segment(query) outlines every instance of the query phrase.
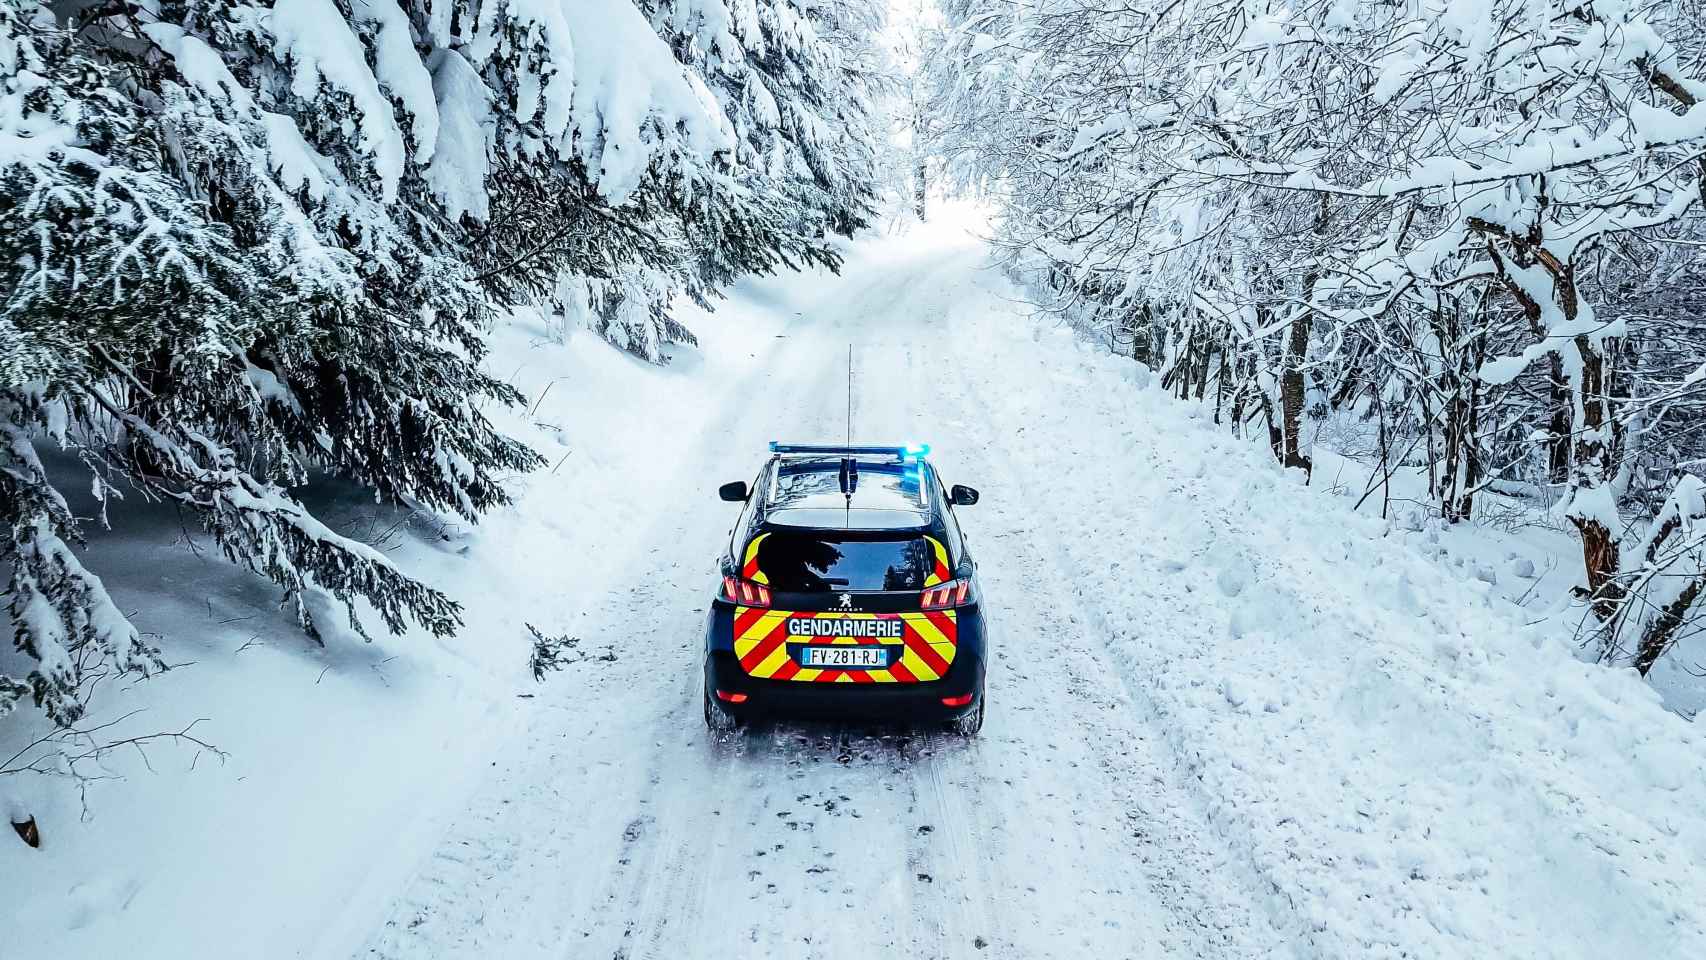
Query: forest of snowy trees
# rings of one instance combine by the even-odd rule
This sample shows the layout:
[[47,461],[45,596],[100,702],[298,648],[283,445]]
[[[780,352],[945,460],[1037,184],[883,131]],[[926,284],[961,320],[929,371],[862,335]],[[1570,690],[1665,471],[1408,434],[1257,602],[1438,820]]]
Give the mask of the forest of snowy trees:
[[996,202],[995,248],[1048,312],[1091,332],[1238,431],[1255,431],[1285,465],[1309,470],[1309,437],[1335,423],[1383,473],[1418,468],[1445,523],[1474,518],[1487,490],[1544,509],[1581,539],[1583,621],[1606,661],[1649,669],[1696,621],[1706,575],[1706,12],[1702,0],[1337,0],[1287,5],[1221,0],[906,3],[897,77],[880,0],[279,0],[273,3],[0,0],[0,222],[5,302],[0,318],[0,592],[17,645],[0,663],[0,712],[31,702],[62,726],[76,722],[100,678],[162,669],[161,658],[78,559],[82,530],[43,459],[80,462],[104,514],[141,499],[175,504],[197,518],[228,558],[276,582],[310,636],[319,634],[307,591],[369,605],[389,630],[456,631],[459,605],[315,518],[292,492],[315,476],[359,484],[387,502],[473,519],[508,499],[499,479],[540,466],[538,454],[497,431],[481,410],[524,399],[481,367],[491,324],[507,310],[531,305],[653,363],[693,337],[676,308],[710,303],[739,276],[838,264],[835,242],[874,221],[882,181],[912,179],[907,201],[926,217],[926,184]]
[[541,465],[537,453],[497,432],[481,410],[523,398],[480,366],[491,322],[505,308],[537,304],[649,361],[693,336],[673,312],[681,302],[707,303],[740,275],[839,262],[832,242],[872,218],[881,133],[871,103],[883,80],[878,36],[886,8],[874,0],[283,0],[261,5],[211,0],[0,0],[0,523],[0,595],[17,647],[0,652],[0,713],[31,703],[62,727],[76,723],[102,679],[162,669],[161,657],[78,558],[82,527],[56,486],[51,460],[80,461],[105,516],[139,500],[169,503],[200,523],[228,558],[276,582],[311,637],[319,633],[305,593],[320,590],[342,601],[357,632],[356,599],[367,602],[392,632],[413,624],[441,636],[459,627],[459,603],[315,519],[292,491],[318,475],[360,485],[387,502],[471,519],[508,500],[501,478]]
[[1448,524],[1474,516],[1486,490],[1528,502],[1580,538],[1584,636],[1606,661],[1648,670],[1697,621],[1706,572],[1706,84],[1706,6],[1698,0],[1436,0],[1254,4],[1238,0],[1136,0],[1111,7],[1082,0],[945,0],[922,117],[945,182],[989,193],[1000,205],[995,244],[1044,309],[1158,370],[1166,388],[1211,406],[1215,420],[1262,437],[1285,465],[1308,470],[1306,428],[1340,421],[1362,425],[1363,454],[1384,470],[1424,470],[1432,510]]

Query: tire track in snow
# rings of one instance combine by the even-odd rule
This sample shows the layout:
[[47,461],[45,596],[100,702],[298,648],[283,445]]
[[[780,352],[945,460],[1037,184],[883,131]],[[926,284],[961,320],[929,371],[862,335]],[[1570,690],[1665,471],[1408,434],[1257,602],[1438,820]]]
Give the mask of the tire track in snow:
[[[742,741],[721,742],[713,739],[711,743],[716,784],[708,805],[716,827],[709,841],[705,864],[682,916],[690,921],[680,927],[686,941],[697,944],[711,938],[713,947],[723,944],[729,952],[725,956],[739,956],[735,926],[721,922],[726,914],[726,905],[721,902],[722,878],[729,873],[730,855],[736,842],[734,836],[733,797],[745,785],[736,778],[746,754],[747,745]],[[651,956],[666,958],[681,956],[682,952],[660,938],[654,938]],[[705,933],[721,931],[725,936],[707,938]]]
[[[535,716],[507,755],[491,764],[497,771],[469,802],[473,818],[464,818],[425,861],[365,953],[386,960],[444,956],[558,955],[567,941],[571,957],[588,942],[627,928],[633,905],[609,891],[627,871],[611,869],[637,856],[661,868],[656,836],[625,837],[642,812],[587,805],[576,793],[597,776],[597,786],[635,797],[636,807],[650,807],[668,762],[682,763],[680,753],[660,749],[659,730],[703,742],[697,700],[704,591],[713,580],[708,550],[703,576],[647,597],[649,576],[633,576],[662,545],[719,543],[731,518],[714,508],[666,512],[645,529],[628,532],[627,541],[639,549],[613,555],[611,585],[593,589],[603,597],[580,635],[612,638],[634,634],[676,640],[665,649],[681,661],[678,668],[629,653],[603,674],[560,678],[558,685],[587,684],[573,703]],[[730,404],[712,419],[695,446],[679,459],[679,472],[695,479],[738,458],[738,474],[750,471],[752,429],[737,398],[778,389],[778,380],[803,377],[792,323],[770,348],[777,357],[728,391]],[[562,770],[559,753],[541,743],[596,744],[606,750],[587,771]],[[640,756],[608,746],[611,736],[640,748]],[[605,718],[578,710],[584,703],[611,713]],[[635,783],[633,759],[640,759],[644,774]]]
[[[632,960],[677,956],[698,946],[705,927],[698,925],[711,919],[701,899],[717,879],[710,869],[711,852],[725,845],[731,819],[721,811],[732,806],[733,759],[745,753],[744,744],[729,750],[703,729],[697,711],[701,685],[699,663],[701,638],[696,618],[693,629],[675,631],[685,636],[686,661],[677,675],[684,679],[674,708],[658,726],[665,733],[695,730],[686,750],[652,753],[652,772],[639,802],[652,808],[654,834],[645,843],[647,862],[607,896],[613,916],[598,926],[602,936],[594,936],[587,956]],[[799,355],[810,350],[793,332],[800,326],[793,323],[763,376],[737,390],[737,395],[819,395],[810,385],[816,372],[810,358]],[[708,442],[702,454],[690,459],[751,460],[745,444]],[[726,420],[729,434],[751,413],[737,402]],[[707,542],[683,529],[663,543],[684,544]],[[667,779],[675,769],[697,768],[695,779]],[[613,944],[608,937],[621,916],[621,937]],[[688,604],[688,609],[702,608],[705,598],[697,594]],[[814,419],[827,419],[827,403]],[[737,472],[748,473],[751,464],[743,462]],[[713,509],[703,514],[727,519]],[[699,829],[708,819],[714,830]]]
[[[1056,534],[1056,510],[1047,495],[1047,479],[1022,472],[1000,444],[989,444],[976,457],[1008,490],[1041,490],[1025,502],[1024,536],[1012,537],[1007,548],[1023,559],[1031,589],[1048,595],[1048,605],[1067,616],[1074,628],[1056,634],[1071,659],[1062,662],[1075,698],[1101,705],[1107,712],[1134,715],[1139,727],[1155,727],[1152,734],[1117,754],[1104,750],[1097,759],[1108,781],[1140,816],[1134,817],[1133,836],[1149,850],[1150,884],[1160,900],[1173,906],[1175,920],[1193,930],[1200,949],[1227,956],[1269,956],[1285,951],[1298,920],[1248,860],[1239,854],[1207,816],[1205,798],[1188,773],[1188,764],[1172,752],[1158,710],[1120,657],[1105,643],[1113,632],[1101,612],[1073,591],[1064,571],[1074,569],[1075,556]],[[983,386],[955,365],[952,395],[964,419],[981,421],[985,429],[996,428],[978,415],[991,405],[974,401]],[[1145,790],[1136,789],[1143,781],[1130,776],[1134,768],[1153,772]],[[1267,916],[1253,916],[1243,906],[1253,900],[1264,905]],[[1207,877],[1232,881],[1230,888],[1201,882]],[[1104,744],[1121,742],[1118,735],[1101,739]],[[951,306],[935,316],[952,317]]]
[[[687,769],[704,764],[692,780],[684,778],[663,789],[655,772],[641,801],[653,807],[655,835],[649,840],[647,865],[633,872],[633,880],[622,894],[613,893],[609,902],[624,917],[621,940],[607,954],[615,959],[634,960],[680,956],[701,947],[707,930],[729,930],[724,913],[710,908],[720,885],[717,871],[726,861],[717,855],[728,846],[738,800],[735,779],[739,760],[749,755],[750,743],[718,743],[701,729],[696,709],[700,691],[699,632],[688,632],[688,661],[681,675],[687,678],[679,702],[684,705],[663,721],[663,730],[699,730],[689,748],[692,755],[654,756],[660,768]],[[764,375],[736,392],[755,396],[812,398],[809,404],[784,408],[796,418],[817,421],[819,433],[835,416],[829,398],[835,395],[820,389],[829,363],[815,356],[810,341],[797,335],[798,324],[792,324]],[[711,458],[740,460],[737,472],[749,473],[752,445],[731,442]],[[730,419],[730,432],[753,413],[738,402]],[[604,957],[607,941],[595,938],[589,956]],[[666,543],[695,543],[697,538],[679,535]],[[702,606],[704,597],[694,597],[693,606]],[[708,765],[703,755],[708,744],[710,757]],[[607,934],[614,925],[602,925]]]
[[947,746],[975,752],[977,744],[949,744],[942,733],[934,733],[926,739],[922,758],[915,767],[920,806],[932,814],[933,829],[930,834],[945,854],[936,868],[932,890],[937,892],[938,907],[947,920],[946,940],[942,956],[964,957],[984,948],[977,944],[1003,941],[988,909],[989,893],[984,874],[987,863],[969,827],[974,820],[964,801],[960,783],[944,784],[943,767],[937,754]]
[[[684,800],[679,790],[663,786],[668,773],[665,753],[655,754],[645,793],[638,801],[648,811],[630,823],[635,836],[603,897],[607,910],[602,921],[591,930],[585,949],[570,950],[565,956],[610,957],[614,960],[641,960],[657,956],[657,943],[671,931],[676,906],[693,909],[690,893],[698,889],[704,866],[703,859],[695,855],[701,839],[685,829],[697,821],[684,821],[680,808]],[[666,721],[685,725],[698,719],[681,709],[668,715]]]
[[[912,898],[914,929],[933,933],[928,951],[913,953],[942,958],[974,957],[1005,938],[1000,916],[989,909],[990,889],[986,876],[991,864],[972,828],[982,803],[967,804],[966,795],[980,788],[979,744],[925,727],[899,743],[899,755],[908,762],[911,822],[907,863],[915,888]],[[950,251],[919,265],[912,283],[895,285],[898,294],[881,313],[889,323],[865,330],[859,357],[870,371],[871,386],[856,393],[860,424],[872,439],[925,440],[937,426],[940,350],[913,325],[917,309],[894,310],[910,294],[933,288],[935,277],[956,259]],[[951,767],[959,776],[950,781],[943,771]],[[906,327],[893,329],[894,319],[902,319]]]

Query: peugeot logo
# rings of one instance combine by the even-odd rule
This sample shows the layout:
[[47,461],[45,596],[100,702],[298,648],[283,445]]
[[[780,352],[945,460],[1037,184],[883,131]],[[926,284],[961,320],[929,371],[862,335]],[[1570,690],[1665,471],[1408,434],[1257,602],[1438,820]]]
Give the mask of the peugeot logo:
[[854,609],[851,594],[847,593],[843,593],[839,595],[839,609],[844,610],[850,610]]

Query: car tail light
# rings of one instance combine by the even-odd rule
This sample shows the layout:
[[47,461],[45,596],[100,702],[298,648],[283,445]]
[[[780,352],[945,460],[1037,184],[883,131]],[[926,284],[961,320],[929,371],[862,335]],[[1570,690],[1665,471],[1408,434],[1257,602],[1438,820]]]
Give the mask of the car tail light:
[[769,607],[771,602],[770,592],[765,585],[732,576],[723,576],[723,597],[729,601],[753,607]]
[[946,706],[951,707],[959,707],[969,705],[974,698],[974,692],[958,696],[941,698],[941,703]]
[[735,692],[725,691],[721,689],[716,689],[715,694],[718,699],[723,701],[737,704],[746,702],[749,698],[749,694]]
[[921,596],[921,607],[925,610],[945,609],[964,605],[968,599],[970,587],[970,579],[958,579],[924,590]]

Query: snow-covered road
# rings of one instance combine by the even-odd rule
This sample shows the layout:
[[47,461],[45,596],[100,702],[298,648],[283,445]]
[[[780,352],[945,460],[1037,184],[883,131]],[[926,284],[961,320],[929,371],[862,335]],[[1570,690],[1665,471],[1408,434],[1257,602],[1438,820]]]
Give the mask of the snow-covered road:
[[[621,575],[591,594],[565,582],[563,602],[588,611],[571,632],[596,643],[617,643],[616,662],[580,665],[544,687],[545,707],[519,739],[500,746],[484,782],[395,903],[368,948],[377,957],[904,957],[1263,956],[1276,942],[1255,875],[1215,841],[1176,763],[1102,641],[1097,615],[1082,604],[1049,523],[1056,511],[1085,509],[1052,496],[1050,478],[1027,473],[1003,455],[982,414],[1009,376],[1047,377],[1045,370],[992,369],[949,321],[978,279],[981,251],[965,241],[920,255],[912,248],[860,255],[841,276],[783,285],[769,307],[790,321],[764,345],[768,358],[728,391],[728,404],[668,468],[674,479],[648,527],[625,530],[607,560]],[[735,512],[710,494],[717,482],[755,473],[766,440],[836,438],[846,433],[848,344],[853,344],[852,420],[855,440],[931,439],[946,479],[980,486],[984,503],[967,513],[994,625],[988,726],[972,744],[932,732],[782,723],[722,742],[704,732],[699,715],[702,620],[717,553]]]
[[[856,244],[841,277],[817,274],[744,284],[724,310],[726,326],[676,372],[696,384],[691,403],[638,403],[611,423],[594,467],[568,485],[535,487],[485,538],[480,562],[505,580],[469,621],[508,634],[524,619],[616,657],[576,664],[541,687],[518,729],[493,738],[469,787],[441,792],[412,856],[382,856],[319,943],[326,955],[393,958],[976,957],[1690,957],[1705,943],[1697,869],[1706,862],[1706,818],[1686,800],[1706,785],[1706,740],[1634,677],[1580,662],[1511,598],[1533,591],[1519,580],[1498,588],[1475,556],[1474,531],[1412,530],[1349,510],[1355,492],[1280,470],[1265,451],[1149,387],[1142,368],[1030,321],[971,237],[942,226]],[[925,732],[780,723],[723,741],[706,735],[699,717],[701,619],[734,510],[713,497],[716,484],[753,475],[768,440],[845,436],[849,343],[854,440],[928,439],[945,479],[980,487],[984,499],[963,518],[976,549],[993,627],[987,726],[974,743]]]

